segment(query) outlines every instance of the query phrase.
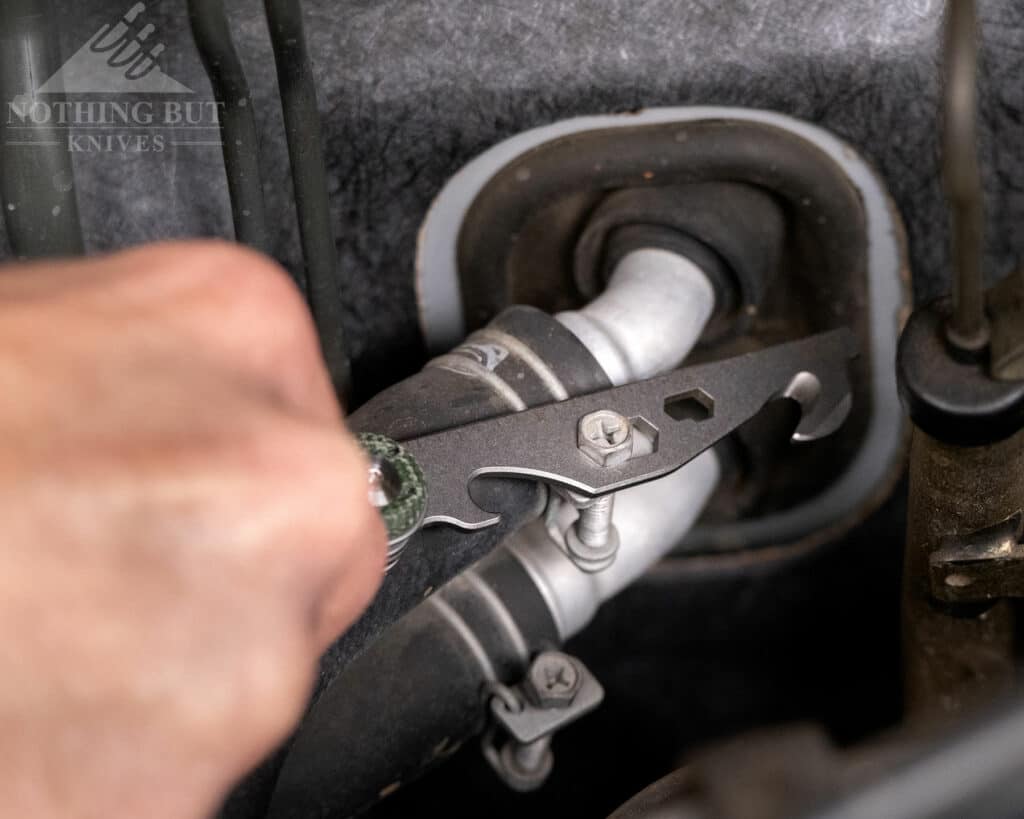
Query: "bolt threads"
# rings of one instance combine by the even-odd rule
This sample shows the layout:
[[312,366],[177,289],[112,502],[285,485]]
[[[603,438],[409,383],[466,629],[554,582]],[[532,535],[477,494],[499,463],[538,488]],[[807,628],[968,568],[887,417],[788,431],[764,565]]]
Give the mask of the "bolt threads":
[[524,773],[532,773],[543,769],[546,765],[550,747],[550,736],[545,736],[533,742],[524,744],[515,743],[512,752],[512,758],[516,766]]
[[579,511],[578,519],[564,533],[566,552],[575,565],[584,572],[591,573],[602,571],[613,563],[619,547],[619,537],[613,522],[614,502],[614,495],[610,494],[598,498],[573,500]]
[[411,539],[411,536],[389,544],[388,550],[386,556],[385,573],[390,573],[399,562]]
[[612,526],[612,520],[614,508],[614,495],[607,495],[595,499],[592,504],[580,510],[580,514],[576,524],[576,533],[579,540],[584,546],[597,549],[605,547],[608,543]]

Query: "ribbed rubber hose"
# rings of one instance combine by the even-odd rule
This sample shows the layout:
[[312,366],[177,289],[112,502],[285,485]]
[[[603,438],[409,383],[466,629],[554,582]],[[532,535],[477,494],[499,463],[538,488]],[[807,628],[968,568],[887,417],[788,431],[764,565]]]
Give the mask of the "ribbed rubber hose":
[[275,58],[291,164],[300,231],[306,266],[307,294],[317,326],[324,356],[339,396],[349,395],[351,374],[344,341],[343,317],[340,280],[337,269],[337,254],[332,228],[319,114],[314,80],[307,50],[299,0],[264,0]]
[[270,251],[263,190],[260,176],[258,135],[250,90],[244,69],[233,44],[223,0],[187,0],[193,37],[209,78],[216,100],[221,104],[220,123],[224,161],[232,209],[236,240],[262,252]]

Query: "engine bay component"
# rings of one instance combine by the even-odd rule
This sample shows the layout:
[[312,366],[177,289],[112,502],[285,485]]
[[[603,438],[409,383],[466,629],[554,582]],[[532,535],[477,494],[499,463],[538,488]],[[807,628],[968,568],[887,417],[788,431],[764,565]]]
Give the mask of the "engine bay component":
[[[324,688],[290,747],[277,778],[269,815],[283,818],[358,813],[446,758],[468,740],[484,731],[483,753],[504,780],[521,789],[541,785],[554,765],[547,737],[526,742],[502,741],[491,724],[493,694],[518,687],[527,677],[532,662],[581,631],[593,618],[599,606],[636,580],[686,533],[717,486],[722,469],[717,452],[709,450],[670,475],[614,494],[615,506],[607,508],[619,542],[619,553],[601,568],[581,564],[568,548],[566,534],[576,523],[577,503],[546,491],[544,515],[520,527],[486,558],[458,575],[380,635]],[[433,395],[428,370],[439,367],[446,379],[457,374],[512,405],[520,402],[507,387],[529,381],[511,374],[546,371],[541,365],[575,338],[562,323],[529,308],[512,309],[447,356],[441,356],[421,376],[420,402]],[[679,311],[689,312],[690,299],[669,300],[658,311],[617,311],[610,326],[580,319],[590,330],[585,350],[618,366],[622,359],[609,355],[608,337],[627,336],[630,325],[660,332],[661,345],[640,346],[631,360],[638,373],[670,369],[688,354],[698,334],[689,324],[674,332]],[[642,305],[664,285],[664,267],[618,279],[616,298],[629,305]],[[417,535],[416,555],[421,564],[434,536],[475,537],[447,527],[431,527]],[[690,275],[683,279],[696,294],[708,284]],[[594,707],[599,684],[591,683],[587,708]],[[521,489],[535,484],[515,480]],[[514,712],[513,698],[503,699]],[[395,571],[402,572],[411,555]]]
[[[1012,689],[1015,672],[1015,614],[1007,598],[1024,594],[1016,584],[1013,559],[1018,537],[1014,519],[1024,507],[1024,473],[1017,467],[1024,458],[1024,381],[1005,380],[1006,353],[990,356],[990,317],[1001,328],[1018,317],[1012,299],[986,299],[982,269],[983,202],[976,134],[977,21],[974,0],[957,0],[951,4],[946,25],[946,81],[944,143],[944,176],[950,204],[954,263],[952,296],[918,308],[910,319],[900,342],[898,369],[900,390],[915,426],[911,449],[910,496],[904,579],[904,657],[908,706],[918,712],[956,713]],[[1017,287],[1019,277],[1011,276],[998,292]]]
[[556,313],[557,320],[585,344],[601,365],[612,384],[617,386],[659,375],[674,366],[695,346],[715,311],[719,296],[714,286],[713,264],[696,264],[684,253],[667,250],[648,235],[650,243],[636,247],[618,261],[604,288],[583,309]]
[[219,122],[222,139],[224,164],[231,203],[234,234],[237,241],[264,252],[271,250],[264,196],[259,167],[259,139],[251,90],[244,69],[233,42],[227,13],[222,0],[189,0],[188,7],[192,35],[211,82],[212,89],[221,108]]
[[351,389],[351,368],[345,341],[337,252],[331,216],[319,109],[313,71],[308,53],[300,0],[263,0],[278,77],[300,235],[304,258],[307,297],[320,334],[321,347],[336,390],[341,397],[347,396]]
[[[677,371],[645,382],[640,382],[402,442],[423,469],[429,487],[425,523],[447,523],[470,530],[493,525],[499,518],[484,511],[472,498],[468,487],[474,479],[491,476],[532,478],[589,496],[604,495],[661,476],[683,465],[757,415],[772,399],[793,399],[803,412],[792,439],[810,442],[835,432],[847,417],[851,404],[845,364],[855,356],[852,336],[845,331],[835,331],[729,360]],[[608,455],[621,452],[622,459],[594,459],[593,449]],[[633,444],[633,434],[648,439],[643,449]]]
[[931,595],[937,600],[948,603],[982,603],[1003,598],[1014,598],[1024,595],[1024,580],[1021,576],[1022,556],[1024,552],[1024,513],[1018,511],[1003,521],[964,535],[947,536],[929,557]]
[[523,679],[532,657],[572,638],[590,623],[601,605],[626,588],[668,552],[693,523],[717,485],[721,471],[716,453],[710,450],[670,476],[617,493],[613,518],[621,540],[620,554],[607,569],[593,574],[580,569],[567,553],[559,533],[570,525],[574,512],[570,504],[556,504],[549,513],[521,528],[493,553],[443,587],[377,638],[323,691],[291,744],[276,782],[270,814],[275,819],[358,813],[453,755],[460,746],[487,729],[491,685],[496,682],[513,686]]
[[[780,286],[739,285],[734,268],[742,263],[764,283],[790,235],[770,197],[739,185],[723,200],[738,220],[736,231],[715,228],[744,252],[726,256],[680,233],[680,223],[646,226],[623,224],[605,231],[612,246],[590,302],[562,301],[555,315],[523,306],[509,307],[418,374],[372,399],[351,418],[353,426],[400,443],[423,471],[427,507],[420,530],[402,544],[404,552],[365,618],[328,653],[314,704],[274,775],[271,817],[353,815],[375,804],[483,733],[483,755],[503,780],[519,790],[541,785],[555,768],[549,736],[518,737],[492,713],[494,695],[509,708],[537,658],[581,632],[603,604],[639,578],[686,537],[726,474],[790,461],[756,442],[778,440],[807,441],[836,432],[855,406],[854,427],[891,443],[895,451],[867,461],[877,476],[889,474],[901,439],[899,422],[885,429],[872,414],[881,398],[896,392],[889,384],[877,396],[864,386],[885,384],[875,357],[886,341],[870,334],[861,314],[848,313],[856,329],[767,335],[750,343],[752,312],[738,309],[737,293],[761,293],[765,314]],[[897,229],[869,245],[886,263],[873,262],[872,293],[900,292]],[[841,467],[831,441],[806,462],[802,479],[831,480]],[[674,370],[709,333],[720,342],[698,353],[698,366]],[[778,420],[762,424],[766,404],[788,407]],[[761,243],[753,242],[752,213],[764,226]],[[854,224],[864,218],[855,196],[848,199]],[[735,440],[752,442],[737,459]],[[854,355],[867,337],[867,361]],[[847,455],[857,435],[840,449]]]
[[790,543],[809,545],[840,526],[852,526],[892,484],[901,469],[905,430],[892,364],[907,297],[907,265],[902,226],[880,178],[850,146],[816,126],[771,112],[729,108],[648,109],[626,115],[576,118],[534,129],[491,148],[461,170],[434,201],[421,233],[416,257],[420,318],[429,346],[442,347],[510,302],[528,303],[555,312],[570,310],[597,291],[622,256],[639,247],[660,247],[698,263],[715,287],[716,311],[695,355],[697,361],[726,357],[839,326],[851,327],[862,353],[851,373],[854,402],[862,410],[824,446],[833,448],[832,460],[846,467],[824,486],[809,453],[794,453],[761,477],[721,496],[715,512],[690,535],[683,549],[691,555]]
[[521,684],[514,689],[497,683],[488,688],[490,710],[496,727],[500,727],[509,737],[502,746],[496,745],[494,728],[483,740],[484,757],[495,771],[511,789],[524,792],[535,790],[543,785],[553,768],[553,757],[550,747],[552,735],[598,707],[603,699],[603,690],[593,675],[580,660],[560,652],[546,651],[537,655],[531,663]]
[[[304,288],[318,331],[321,348],[337,394],[345,401],[351,394],[351,367],[345,342],[337,253],[329,203],[319,108],[299,0],[265,0],[264,6],[277,72],[305,270],[299,281]],[[234,47],[229,20],[222,0],[188,0],[188,13],[192,35],[216,98],[223,157],[236,240],[262,251],[271,250],[260,164],[260,149],[252,94],[245,69]]]
[[[278,257],[307,294],[331,376],[370,457],[369,494],[389,528],[388,576],[365,616],[325,654],[309,709],[294,735],[228,800],[222,819],[411,815],[438,798],[452,817],[581,815],[617,819],[1004,816],[1020,807],[1020,704],[948,733],[930,730],[1015,686],[1024,541],[1024,281],[1019,254],[1019,10],[1009,1],[787,8],[642,2],[628,15],[599,3],[336,3],[300,0],[242,0],[256,24],[219,1],[77,6],[67,31],[55,31],[68,0],[12,0],[0,8],[0,83],[9,113],[0,124],[0,196],[11,257],[69,255],[173,235],[225,235]],[[50,109],[36,79],[61,73],[58,45],[88,30],[126,83],[159,66],[180,95],[212,94],[211,155],[93,156],[63,150],[65,134],[27,112]],[[704,742],[795,718],[826,722],[830,732],[776,729],[701,751]],[[940,79],[932,64],[945,31],[944,128],[932,128]],[[993,53],[977,85],[978,14]],[[902,718],[914,728],[877,743],[865,736]],[[181,212],[157,211],[153,189],[169,186]],[[941,132],[946,205],[931,161]],[[158,29],[169,44],[129,52]],[[350,390],[349,353],[359,376]]]
[[[410,402],[385,394],[404,414],[395,434],[424,471],[427,500],[424,528],[406,549],[422,565],[433,538],[445,537],[447,556],[453,557],[453,536],[464,543],[504,522],[504,497],[486,494],[491,484],[537,486],[522,479],[533,478],[548,486],[544,516],[517,531],[475,568],[467,568],[384,632],[328,682],[289,749],[275,787],[270,816],[283,817],[356,813],[372,805],[485,729],[482,753],[501,778],[519,791],[540,786],[553,769],[549,732],[598,704],[600,687],[595,680],[569,709],[531,711],[517,691],[529,691],[530,669],[590,622],[599,606],[631,583],[677,543],[693,523],[720,479],[721,455],[706,450],[775,399],[794,402],[803,412],[787,435],[799,441],[832,432],[845,420],[851,406],[847,368],[854,353],[852,336],[843,329],[693,369],[672,370],[693,348],[713,311],[713,289],[700,268],[667,250],[638,250],[621,260],[604,294],[582,309],[553,319],[531,308],[513,308],[418,375],[415,397],[421,404],[435,394],[430,371],[468,379],[480,396],[501,399],[512,412],[419,436],[403,425],[424,415],[409,413]],[[626,383],[571,398],[545,362],[571,338],[599,362],[607,380]],[[533,377],[559,399],[531,409],[520,395]],[[431,668],[423,668],[410,652],[413,646],[453,648],[430,653]],[[382,733],[361,717],[377,713],[393,728]],[[463,532],[427,523],[456,523]],[[581,679],[590,677],[582,666],[573,665]]]
[[[447,354],[435,358],[420,373],[375,396],[348,419],[357,432],[382,435],[401,444],[451,428],[460,428],[479,421],[609,387],[607,377],[588,349],[557,320],[533,308],[520,307],[509,310]],[[408,541],[402,560],[394,567],[367,614],[328,654],[325,685],[372,639],[432,593],[488,553],[512,531],[539,514],[547,499],[547,491],[531,481],[494,479],[480,482],[479,501],[502,511],[500,524],[473,532],[452,532],[449,527],[425,526]],[[443,490],[425,472],[427,505],[434,494]]]

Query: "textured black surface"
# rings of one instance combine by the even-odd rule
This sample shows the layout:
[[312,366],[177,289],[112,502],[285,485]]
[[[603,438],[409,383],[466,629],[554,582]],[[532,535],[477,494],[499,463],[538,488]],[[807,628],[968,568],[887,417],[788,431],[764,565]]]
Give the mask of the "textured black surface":
[[[348,334],[362,394],[415,368],[419,347],[411,273],[416,231],[433,196],[467,160],[507,136],[568,116],[674,104],[729,104],[776,109],[820,124],[848,140],[881,169],[907,222],[919,297],[946,290],[948,254],[937,162],[938,0],[875,0],[854,4],[820,0],[715,3],[672,0],[519,0],[498,4],[467,0],[351,0],[305,0],[309,44],[318,80],[339,254],[345,270]],[[180,148],[163,155],[77,155],[76,168],[87,247],[95,251],[166,237],[230,235],[231,222],[219,148]],[[1024,221],[1024,6],[1014,0],[989,0],[980,4],[984,41],[982,56],[982,147],[990,224],[986,258],[989,277],[1005,273],[1021,255],[1024,235],[1012,231]],[[298,242],[271,51],[259,0],[231,0],[238,49],[250,74],[263,144],[263,167],[275,253],[294,270],[299,266]],[[184,3],[160,0],[146,13],[169,48],[163,58],[166,71],[206,97],[210,90],[188,32]],[[126,10],[128,0],[58,0],[66,54]]]

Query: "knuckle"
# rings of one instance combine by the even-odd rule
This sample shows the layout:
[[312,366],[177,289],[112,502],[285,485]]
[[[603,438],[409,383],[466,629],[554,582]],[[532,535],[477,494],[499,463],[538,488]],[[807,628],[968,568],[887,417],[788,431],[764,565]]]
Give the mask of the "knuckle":
[[299,719],[312,688],[316,651],[302,632],[287,635],[290,644],[275,644],[265,635],[249,640],[254,646],[235,655],[230,666],[221,665],[215,675],[211,670],[206,676],[204,690],[191,692],[187,700],[179,702],[174,719],[195,735],[205,735],[209,743],[223,746],[224,753],[244,755],[250,758],[240,760],[240,767],[244,769],[255,763],[285,737]]
[[317,337],[311,316],[301,293],[288,274],[274,261],[250,250],[232,246],[218,245],[214,251],[215,258],[206,261],[215,268],[218,286],[237,311],[251,320],[244,324],[243,330],[259,334],[261,343],[274,350],[281,359],[300,364],[315,360],[319,353]]
[[163,245],[156,248],[161,260],[152,266],[171,271],[202,304],[203,331],[232,338],[229,344],[247,350],[246,356],[261,362],[267,373],[293,384],[295,393],[307,392],[307,382],[316,382],[321,370],[319,344],[313,321],[302,294],[285,270],[270,258],[247,248],[223,241],[203,241]]
[[294,318],[305,316],[300,293],[286,272],[270,258],[244,247],[220,241],[213,241],[188,245],[187,256],[179,262],[198,270],[210,284],[224,291],[240,304]]
[[152,268],[171,272],[184,281],[192,281],[217,292],[224,301],[230,301],[237,309],[258,311],[294,322],[309,321],[301,294],[285,270],[269,257],[242,246],[221,240],[204,240],[164,244],[145,251],[156,254]]
[[[254,714],[261,715],[251,723],[255,744],[271,747],[283,738],[298,719],[312,689],[316,652],[301,635],[294,635],[293,645],[278,651],[255,651],[253,658],[242,670],[239,682],[236,712],[244,719],[252,719]],[[296,642],[306,650],[300,652],[295,649]]]

